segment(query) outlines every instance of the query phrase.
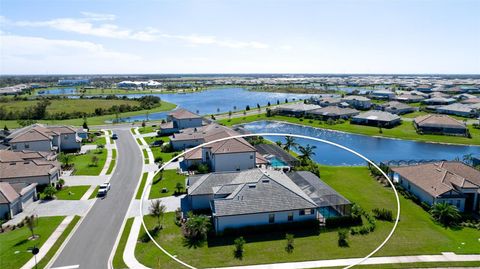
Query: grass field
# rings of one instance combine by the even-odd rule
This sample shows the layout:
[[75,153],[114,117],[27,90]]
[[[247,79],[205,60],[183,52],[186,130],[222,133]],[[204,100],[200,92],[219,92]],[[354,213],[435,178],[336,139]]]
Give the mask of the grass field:
[[62,244],[68,236],[80,219],[80,217],[78,216],[74,216],[74,217],[67,227],[60,236],[57,240],[44,257],[43,259],[38,262],[38,268],[45,268],[48,263],[53,257]]
[[89,198],[89,199],[93,199],[96,198],[99,188],[99,186],[97,186],[92,193]]
[[[471,268],[476,268],[480,267],[480,261],[473,261],[469,262],[430,262],[408,263],[392,264],[370,265],[358,265],[353,268],[370,269],[390,269],[411,268],[450,268],[459,267],[466,268],[464,267]],[[332,268],[338,269],[345,268],[343,267],[324,267],[321,269],[334,269]]]
[[[180,228],[173,223],[175,213],[167,213],[164,222],[163,229],[157,236],[157,240],[167,251],[197,268],[281,262],[357,257],[361,257],[372,251],[380,242],[384,240],[392,227],[394,223],[378,221],[375,232],[365,235],[349,236],[349,247],[345,248],[338,247],[337,242],[338,236],[336,230],[326,230],[317,235],[303,237],[295,232],[295,249],[290,255],[285,252],[285,243],[284,234],[271,233],[252,236],[245,236],[246,242],[243,261],[233,258],[233,238],[226,237],[212,241],[196,248],[190,248],[185,244]],[[428,213],[411,201],[401,197],[401,220],[395,233],[391,239],[375,256],[386,256],[436,254],[447,251],[452,251],[458,254],[480,253],[480,235],[477,230],[466,228],[457,230],[444,228],[434,223]],[[367,167],[333,167],[321,166],[321,176],[323,180],[350,200],[355,202],[367,210],[375,208],[386,208],[395,211],[395,199],[392,190],[381,185],[371,178]],[[163,254],[150,243],[137,243],[136,258],[146,266],[155,267],[160,263],[163,268],[182,268]],[[145,216],[147,227],[152,228],[156,225],[156,219],[150,216]]]
[[133,218],[128,218],[130,219],[127,219],[126,223],[117,247],[115,253],[112,263],[113,263],[113,268],[116,269],[121,269],[128,268],[123,259],[123,253],[128,239],[128,235],[130,234],[131,227],[133,223]]
[[[157,174],[153,181],[149,196],[149,199],[153,199],[158,198],[174,195],[176,183],[181,183],[184,188],[183,191],[185,190],[185,182],[186,176],[177,174],[175,170],[163,170],[163,179],[159,181],[158,180],[160,174]],[[167,188],[168,192],[164,193],[160,192],[163,188]]]
[[[83,118],[76,118],[78,119],[60,120],[39,120],[38,123],[53,124],[57,124],[57,125],[61,124],[77,126],[81,126],[84,122]],[[105,115],[101,116],[89,117],[87,118],[87,122],[90,127],[97,125],[105,125],[107,121],[111,121],[116,117],[113,115]],[[150,113],[168,111],[173,109],[177,106],[174,104],[162,101],[160,106],[157,107],[148,111]],[[20,127],[19,123],[15,120],[0,120],[0,126],[6,126],[11,129]],[[131,112],[121,113],[119,115],[120,118],[133,116],[145,114],[147,110],[141,110],[139,111],[135,111]]]
[[141,196],[146,183],[146,180],[148,176],[148,173],[143,173],[141,181],[135,197],[135,199],[141,199]]
[[[96,149],[88,151],[86,154],[80,155],[73,155],[71,163],[73,163],[75,168],[74,175],[99,175],[104,166],[107,154],[107,149]],[[95,156],[98,158],[98,163],[95,167],[92,163],[92,157]]]
[[31,235],[30,230],[25,226],[21,228],[17,228],[16,230],[4,233],[0,233],[0,268],[19,268],[23,265],[34,256],[29,251],[32,247],[36,246],[40,248],[61,222],[65,218],[62,216],[56,216],[54,217],[39,217],[37,227],[34,231],[35,234],[39,235],[39,238],[35,240],[27,240]]
[[140,134],[143,134],[155,132],[155,128],[151,126],[148,126],[144,127],[140,127],[138,130]]
[[112,173],[114,168],[115,168],[116,162],[116,157],[117,153],[116,149],[112,149],[112,159],[110,163],[109,167],[106,173],[108,175]]
[[87,186],[65,186],[59,191],[55,194],[57,200],[79,200],[87,191],[90,187],[90,186],[85,185]]
[[149,159],[147,150],[145,149],[142,150],[144,159],[144,163],[147,164],[149,163]]
[[375,127],[351,124],[348,122],[332,125],[316,120],[299,119],[294,117],[282,116],[276,116],[268,117],[264,114],[233,118],[229,121],[228,119],[219,120],[218,122],[228,126],[262,120],[266,120],[279,121],[326,129],[335,130],[365,135],[374,136],[412,140],[428,142],[451,143],[455,144],[480,145],[480,130],[468,125],[472,138],[437,135],[421,135],[417,134],[412,122],[405,121],[400,125],[391,129],[382,128],[382,133],[379,132],[379,128]]

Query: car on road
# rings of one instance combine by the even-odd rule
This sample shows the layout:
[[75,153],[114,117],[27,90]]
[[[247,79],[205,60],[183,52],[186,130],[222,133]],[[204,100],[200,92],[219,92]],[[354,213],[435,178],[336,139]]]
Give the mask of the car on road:
[[100,185],[99,188],[97,195],[97,196],[102,197],[102,196],[106,196],[108,191],[109,191],[111,187],[110,188],[110,183],[106,182],[106,183]]
[[118,135],[114,133],[111,138],[114,140],[118,139]]

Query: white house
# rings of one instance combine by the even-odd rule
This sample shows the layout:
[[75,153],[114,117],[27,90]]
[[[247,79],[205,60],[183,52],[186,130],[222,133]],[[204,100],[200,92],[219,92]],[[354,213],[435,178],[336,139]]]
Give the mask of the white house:
[[478,212],[479,208],[480,184],[480,171],[461,162],[455,162],[443,162],[422,164],[409,166],[391,167],[394,180],[409,192],[418,197],[421,201],[431,205],[438,203],[447,203],[456,206],[462,212]]

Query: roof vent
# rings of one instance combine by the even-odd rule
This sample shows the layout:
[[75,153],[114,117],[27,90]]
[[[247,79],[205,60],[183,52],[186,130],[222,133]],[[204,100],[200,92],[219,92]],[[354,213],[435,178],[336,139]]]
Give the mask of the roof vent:
[[17,165],[15,164],[17,163],[14,162],[10,163],[10,165]]
[[256,188],[256,184],[248,184],[248,187],[251,188]]
[[262,179],[262,183],[268,183],[271,181],[268,179]]

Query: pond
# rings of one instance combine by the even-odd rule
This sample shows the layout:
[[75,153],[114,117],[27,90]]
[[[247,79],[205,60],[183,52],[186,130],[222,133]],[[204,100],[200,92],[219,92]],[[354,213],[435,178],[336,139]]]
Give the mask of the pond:
[[67,88],[58,88],[42,89],[40,90],[35,94],[40,95],[64,95],[75,94],[77,93],[77,89],[75,88],[69,87]]
[[[272,133],[284,133],[304,135],[327,140],[342,145],[351,149],[376,162],[395,160],[452,160],[456,158],[462,159],[463,156],[469,154],[480,154],[480,146],[469,146],[440,144],[419,142],[407,140],[380,138],[340,132],[286,123],[282,123],[269,121],[260,121],[241,125],[253,133],[271,132]],[[331,145],[306,139],[296,138],[297,143],[304,146],[308,144],[316,146],[313,158],[317,163],[328,165],[365,165],[365,161],[353,154]],[[284,142],[284,137],[265,137],[271,140]]]

